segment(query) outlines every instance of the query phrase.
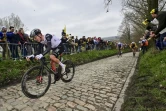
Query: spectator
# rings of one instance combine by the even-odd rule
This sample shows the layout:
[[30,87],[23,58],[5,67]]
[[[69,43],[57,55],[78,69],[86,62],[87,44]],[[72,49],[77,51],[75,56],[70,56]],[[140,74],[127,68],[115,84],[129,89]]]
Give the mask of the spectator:
[[89,42],[90,50],[93,50],[94,48],[94,41],[92,37],[90,37]]
[[164,11],[158,12],[158,9],[154,9],[150,12],[152,16],[152,17],[157,19],[158,21],[158,26],[154,33],[151,33],[151,37],[158,37],[156,36],[160,34],[158,44],[159,42],[159,49],[162,50],[163,48],[163,40],[165,36],[166,38],[166,11]]
[[83,36],[82,39],[83,42],[82,45],[81,49],[82,47],[82,51],[85,51],[87,47],[87,40],[85,36]]
[[141,38],[141,49],[144,55],[145,51],[147,52],[148,43],[148,39],[147,41],[144,36]]
[[17,36],[16,37],[16,33],[14,33],[14,28],[15,27],[11,26],[9,27],[10,31],[6,33],[8,42],[9,42],[10,52],[11,50],[11,56],[13,60],[15,60],[19,58],[18,51],[18,42],[19,40]]
[[18,32],[18,36],[20,40],[21,48],[21,53],[22,57],[28,56],[27,55],[26,44],[28,41],[28,37],[26,33],[25,35],[23,28],[20,28]]
[[75,41],[74,36],[71,36],[70,40],[69,38],[70,49],[71,51],[70,52],[74,53],[75,47]]
[[96,37],[94,37],[93,41],[94,39],[94,45],[95,43],[94,49],[97,50],[98,48],[98,43],[99,43]]
[[62,37],[65,36],[66,36],[66,34],[63,28],[62,30],[62,34],[61,32]]
[[164,47],[166,47],[166,37],[164,37],[163,42]]
[[83,41],[81,37],[78,42],[78,48],[77,52],[80,53],[78,52],[82,52],[82,47]]
[[2,54],[2,58],[3,60],[6,59],[6,55],[5,57],[6,52],[8,49],[7,45],[6,42],[7,44],[6,38],[7,40],[6,31],[7,33],[7,28],[3,26],[1,31],[0,34],[0,46],[1,46],[3,50]]
[[32,42],[28,34],[24,33],[24,35],[27,41],[25,43],[25,48],[27,52],[27,55],[32,55],[33,54],[32,47],[32,45],[33,47]]
[[79,41],[77,36],[76,35],[75,42],[75,49],[77,53],[78,47],[78,41]]
[[69,44],[67,42],[68,40],[66,36],[63,36],[61,39],[61,41],[64,47],[64,52],[66,53],[70,52],[68,50]]

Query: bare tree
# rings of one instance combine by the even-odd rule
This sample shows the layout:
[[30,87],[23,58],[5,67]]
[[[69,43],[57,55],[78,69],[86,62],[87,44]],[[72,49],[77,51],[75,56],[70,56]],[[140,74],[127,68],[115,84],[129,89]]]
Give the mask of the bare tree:
[[10,26],[14,26],[17,31],[19,28],[24,28],[25,32],[27,29],[27,28],[22,22],[18,15],[15,15],[13,12],[11,15],[3,18],[0,18],[0,26],[4,26],[7,27],[8,30]]
[[107,8],[107,12],[109,12],[109,6],[112,2],[112,0],[104,0],[105,8]]
[[[146,26],[142,24],[142,21],[146,19],[152,19],[151,16],[150,11],[155,8],[158,8],[160,10],[165,10],[166,0],[122,0],[122,11],[124,15],[124,20],[123,20],[121,25],[119,29],[119,36],[122,38],[120,39],[126,41],[124,42],[129,42],[135,40],[139,40],[140,36],[141,38],[143,33],[144,33],[145,29]],[[106,9],[107,7],[107,12],[108,12],[110,4],[112,3],[112,0],[104,0],[105,6]]]
[[[130,23],[131,27],[131,32],[131,36],[138,37],[140,37],[138,38],[134,38],[138,40],[140,38],[145,30],[145,28],[146,26],[142,24],[142,21],[146,19],[151,19],[151,16],[150,11],[154,8],[158,8],[159,6],[159,10],[163,10],[165,7],[166,1],[164,0],[123,0],[122,3],[122,7],[123,7],[122,9],[124,16],[125,14],[124,19],[126,20]],[[124,37],[124,33],[125,34],[127,33],[125,33],[124,32],[122,37]],[[123,22],[124,22],[123,20],[122,24],[123,26]],[[141,34],[140,35],[140,36],[137,35]],[[125,35],[125,36],[129,36],[127,35]],[[126,30],[125,28],[124,30]]]
[[119,26],[119,31],[120,33],[119,34],[121,38],[119,39],[122,41],[127,43],[131,42],[131,26],[129,22],[128,23],[127,19],[124,19],[120,27]]

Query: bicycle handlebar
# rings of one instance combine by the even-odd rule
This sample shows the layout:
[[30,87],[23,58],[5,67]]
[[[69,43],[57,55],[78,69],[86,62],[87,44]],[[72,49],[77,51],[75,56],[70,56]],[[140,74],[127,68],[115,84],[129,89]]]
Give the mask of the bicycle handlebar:
[[[45,63],[46,58],[44,57],[43,56],[40,60],[39,58],[40,62]],[[31,60],[34,64],[34,59],[36,58],[33,57],[28,58],[30,59],[30,62]]]

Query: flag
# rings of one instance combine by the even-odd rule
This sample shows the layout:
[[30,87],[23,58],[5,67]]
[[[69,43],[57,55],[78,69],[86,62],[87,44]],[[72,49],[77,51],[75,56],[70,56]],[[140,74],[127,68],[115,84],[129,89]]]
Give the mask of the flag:
[[66,35],[66,26],[65,24],[64,31]]
[[147,25],[148,24],[147,19],[143,21],[142,24]]

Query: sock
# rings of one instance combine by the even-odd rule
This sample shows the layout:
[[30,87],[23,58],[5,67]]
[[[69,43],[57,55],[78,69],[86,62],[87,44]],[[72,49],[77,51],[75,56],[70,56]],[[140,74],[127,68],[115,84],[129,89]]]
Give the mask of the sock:
[[64,67],[64,64],[60,62],[59,61],[59,65],[63,67]]

